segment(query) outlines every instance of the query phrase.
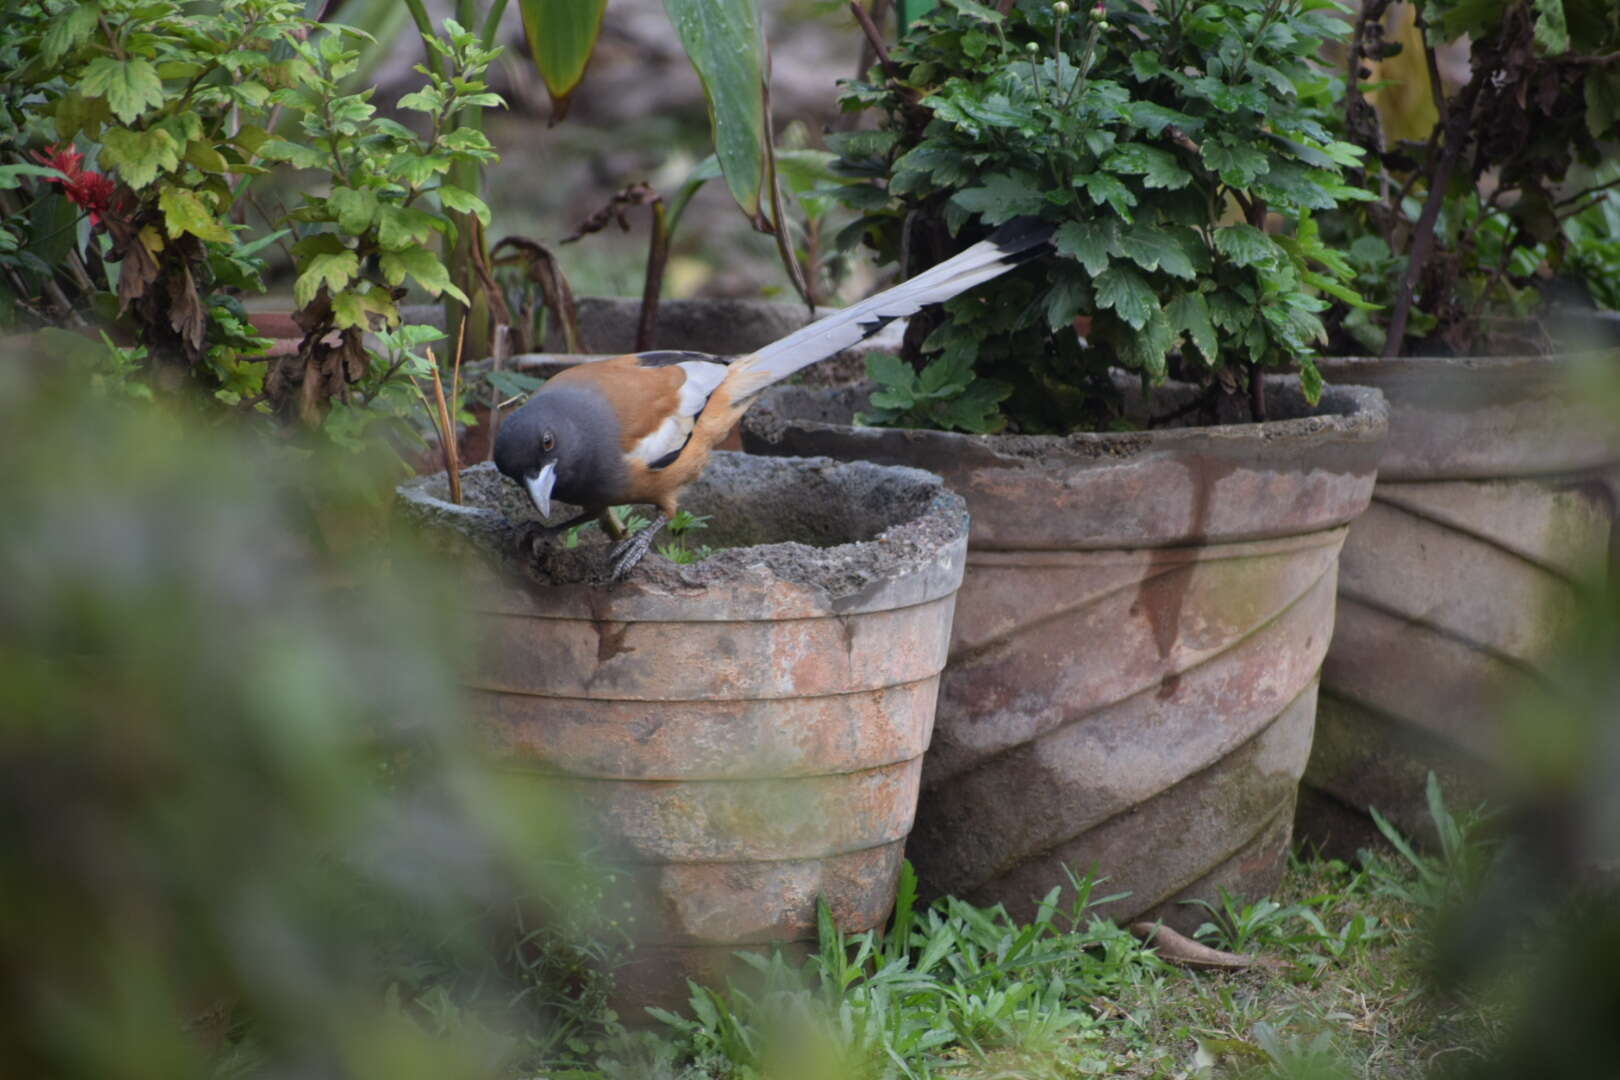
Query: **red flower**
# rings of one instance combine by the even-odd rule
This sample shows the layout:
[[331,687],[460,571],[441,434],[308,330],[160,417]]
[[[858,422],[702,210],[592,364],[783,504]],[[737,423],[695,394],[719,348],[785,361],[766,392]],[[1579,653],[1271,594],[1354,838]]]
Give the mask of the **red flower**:
[[77,205],[89,211],[92,224],[100,225],[101,214],[111,209],[116,190],[115,183],[108,177],[100,173],[82,169],[83,153],[70,147],[54,147],[49,151],[36,151],[33,156],[42,164],[60,171],[67,178],[62,180],[52,178],[52,182],[61,183],[68,198]]

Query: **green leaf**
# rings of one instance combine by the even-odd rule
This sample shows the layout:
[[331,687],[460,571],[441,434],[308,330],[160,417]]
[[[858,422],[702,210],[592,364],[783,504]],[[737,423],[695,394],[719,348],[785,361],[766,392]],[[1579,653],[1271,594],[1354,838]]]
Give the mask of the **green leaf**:
[[1601,140],[1611,138],[1620,124],[1620,68],[1611,67],[1589,69],[1584,76],[1587,129],[1593,138]]
[[1296,357],[1300,370],[1300,382],[1303,395],[1308,403],[1313,406],[1319,404],[1325,384],[1325,380],[1312,355],[1308,352],[1301,352]]
[[338,329],[355,328],[366,329],[368,325],[365,301],[358,293],[343,290],[332,297],[333,326]]
[[1090,312],[1093,300],[1090,287],[1084,277],[1071,267],[1054,267],[1054,279],[1048,291],[1044,304],[1044,311],[1049,329],[1057,331],[1072,324],[1075,317]]
[[189,141],[183,154],[183,160],[205,173],[216,174],[224,174],[231,171],[231,166],[220,152],[207,142],[201,139]]
[[1140,330],[1158,309],[1158,303],[1152,288],[1138,272],[1125,264],[1115,263],[1094,280],[1096,303],[1099,308],[1109,308],[1134,329]]
[[453,162],[447,155],[435,155],[401,154],[394,158],[394,168],[398,179],[414,187],[419,187],[427,183],[436,175],[448,172]]
[[1563,0],[1533,0],[1536,17],[1533,38],[1535,45],[1545,55],[1559,56],[1569,52],[1571,43]]
[[1037,214],[1045,207],[1046,199],[1034,177],[1022,172],[1014,174],[998,173],[987,178],[982,186],[960,190],[950,200],[963,209],[981,216],[988,225],[999,225],[1021,215]]
[[1099,205],[1107,204],[1126,222],[1132,221],[1130,209],[1138,203],[1135,195],[1117,178],[1107,173],[1094,173],[1076,179],[1084,187],[1094,204]]
[[1181,166],[1172,152],[1136,143],[1125,143],[1116,147],[1103,163],[1103,168],[1128,175],[1142,175],[1144,187],[1172,190],[1180,189],[1191,182],[1193,175]]
[[1087,221],[1069,221],[1060,227],[1054,237],[1057,253],[1078,260],[1094,279],[1107,269],[1111,255],[1120,254],[1118,222],[1112,219],[1094,219]]
[[1129,63],[1138,80],[1146,81],[1162,73],[1165,69],[1158,53],[1146,50],[1132,52]]
[[868,376],[882,387],[903,393],[905,402],[900,407],[909,407],[915,395],[916,383],[916,375],[913,369],[893,354],[878,352],[868,356],[866,365]]
[[126,184],[135,189],[146,187],[154,181],[160,172],[172,172],[179,167],[181,160],[181,146],[168,131],[160,128],[138,131],[115,127],[104,132],[101,161],[104,166],[116,168]]
[[1255,190],[1268,200],[1280,204],[1323,210],[1336,209],[1338,194],[1353,191],[1338,184],[1333,174],[1307,168],[1290,161],[1273,161],[1267,173],[1253,184]]
[[1168,127],[1174,126],[1187,135],[1196,135],[1203,127],[1202,121],[1189,114],[1147,101],[1132,101],[1128,107],[1133,124],[1144,129],[1152,136],[1158,136]]
[[925,366],[918,379],[918,392],[921,397],[948,398],[961,393],[972,378],[972,357],[964,353],[956,353],[942,356]]
[[1185,333],[1211,368],[1218,366],[1218,339],[1204,295],[1198,292],[1187,292],[1176,297],[1164,310],[1172,330]]
[[66,54],[86,41],[96,27],[101,14],[100,3],[74,3],[66,12],[53,18],[40,41],[40,54],[47,65],[54,65]]
[[444,231],[449,227],[441,217],[412,207],[402,207],[389,204],[382,204],[377,207],[378,241],[381,247],[387,250],[398,250],[427,243],[435,231]]
[[890,192],[873,184],[848,184],[836,188],[833,193],[839,202],[854,209],[867,210],[882,209],[888,205]]
[[325,232],[308,235],[292,246],[292,253],[295,259],[302,261],[319,254],[336,254],[347,250],[340,237],[333,233]]
[[259,156],[272,161],[284,161],[298,169],[311,169],[320,168],[327,160],[323,154],[311,147],[301,145],[279,138],[269,138],[260,143],[257,150]]
[[1211,140],[1202,145],[1202,155],[1205,165],[1218,173],[1224,183],[1235,188],[1247,188],[1258,177],[1266,174],[1271,167],[1270,159],[1263,151],[1251,146],[1228,144]]
[[1207,296],[1207,303],[1211,319],[1214,325],[1234,335],[1248,327],[1253,320],[1254,310],[1250,303],[1228,291],[1217,291]]
[[165,183],[159,193],[159,208],[164,215],[168,236],[175,239],[184,233],[189,233],[202,240],[226,243],[231,242],[232,234],[216,217],[197,192]]
[[437,190],[442,205],[449,210],[473,214],[486,228],[490,223],[490,211],[482,199],[470,192],[450,184],[442,184]]
[[1155,305],[1135,334],[1129,335],[1123,351],[1126,365],[1131,369],[1144,372],[1155,381],[1163,379],[1167,372],[1166,356],[1176,343],[1176,335],[1165,313]]
[[435,114],[444,108],[445,95],[434,86],[426,86],[401,96],[395,105],[399,109]]
[[1363,310],[1381,310],[1381,305],[1368,302],[1354,289],[1328,276],[1308,270],[1302,270],[1300,274],[1301,281],[1341,300],[1353,307]]
[[358,260],[355,252],[347,250],[337,253],[315,255],[294,283],[294,301],[301,307],[308,305],[315,298],[323,282],[334,295],[351,281],[358,272]]
[[1237,224],[1219,228],[1215,234],[1215,249],[1238,266],[1252,266],[1263,270],[1275,268],[1284,256],[1281,248],[1259,229],[1247,224]]
[[28,163],[0,165],[0,189],[14,189],[20,185],[19,177],[24,176],[42,177],[56,179],[65,179],[64,174],[54,168]]
[[376,193],[367,189],[357,189],[339,186],[333,189],[327,200],[327,206],[333,212],[339,229],[353,236],[359,236],[368,229],[377,213],[379,203]]
[[717,153],[728,186],[736,202],[751,220],[761,220],[761,197],[767,177],[769,143],[765,101],[765,47],[755,0],[665,0],[665,8],[704,87]]
[[1161,270],[1179,278],[1192,279],[1195,275],[1194,267],[1182,245],[1171,235],[1162,228],[1138,223],[1130,226],[1122,231],[1119,238],[1120,253],[1148,271]]
[[434,297],[445,291],[464,304],[468,302],[464,293],[451,282],[448,272],[443,264],[433,252],[424,247],[418,246],[399,251],[387,251],[381,255],[379,265],[386,281],[391,285],[400,285],[407,273]]
[[567,113],[571,97],[582,80],[598,39],[607,0],[518,0],[526,35],[537,69],[545,84],[554,109],[553,122],[563,119]]
[[132,124],[146,109],[160,107],[165,101],[162,82],[151,62],[141,58],[124,60],[103,56],[91,61],[86,67],[79,83],[80,90],[85,94],[105,98],[113,113],[125,124]]
[[975,0],[944,0],[949,6],[962,13],[990,23],[999,25],[1003,20],[1003,16],[997,11]]

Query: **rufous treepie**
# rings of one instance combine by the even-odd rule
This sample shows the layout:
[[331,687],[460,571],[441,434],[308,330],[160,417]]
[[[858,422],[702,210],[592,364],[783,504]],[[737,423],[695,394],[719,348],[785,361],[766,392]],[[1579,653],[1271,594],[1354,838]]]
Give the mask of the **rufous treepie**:
[[646,553],[656,533],[675,516],[680,491],[700,474],[713,450],[762,390],[811,364],[852,347],[892,321],[951,298],[1043,252],[1052,228],[1034,219],[1019,219],[946,261],[890,289],[826,316],[748,355],[728,360],[696,352],[653,351],[582,364],[552,377],[501,425],[493,453],[499,471],[525,488],[542,517],[549,516],[552,497],[584,508],[582,513],[558,529],[598,516],[613,529],[607,510],[621,504],[649,504],[659,511],[652,523],[620,541],[611,551],[609,580],[620,581]]

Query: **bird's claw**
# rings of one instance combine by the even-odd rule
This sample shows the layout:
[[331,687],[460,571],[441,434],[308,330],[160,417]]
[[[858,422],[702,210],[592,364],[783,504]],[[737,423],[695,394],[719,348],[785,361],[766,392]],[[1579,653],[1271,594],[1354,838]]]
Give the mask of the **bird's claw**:
[[610,584],[616,584],[623,581],[634,567],[645,557],[656,535],[670,519],[661,512],[653,522],[614,545],[609,554],[609,572],[605,581]]

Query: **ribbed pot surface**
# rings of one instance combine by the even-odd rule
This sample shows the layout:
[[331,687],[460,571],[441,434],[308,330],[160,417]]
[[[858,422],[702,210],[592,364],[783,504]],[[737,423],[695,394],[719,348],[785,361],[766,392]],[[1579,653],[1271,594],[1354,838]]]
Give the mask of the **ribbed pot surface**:
[[[467,674],[473,722],[498,763],[543,785],[602,864],[625,871],[625,892],[609,902],[628,905],[637,947],[621,980],[622,1004],[683,1003],[686,979],[719,980],[742,944],[815,942],[817,897],[825,898],[842,930],[855,932],[879,925],[892,907],[903,845],[913,822],[923,751],[928,746],[956,594],[965,560],[966,518],[962,503],[934,477],[912,470],[720,455],[682,505],[717,518],[701,539],[720,547],[731,533],[794,535],[805,512],[822,518],[818,545],[749,542],[684,569],[665,563],[612,588],[537,585],[494,570],[476,570],[469,595],[483,641]],[[443,477],[408,491],[429,524],[467,534],[467,522],[435,523],[457,509],[435,498]],[[465,472],[470,503],[505,504],[516,489],[485,469]]]
[[1316,745],[1308,771],[1302,826],[1337,850],[1353,848],[1368,808],[1373,806],[1410,835],[1433,840],[1424,777],[1434,770],[1453,809],[1470,807],[1491,793],[1504,737],[1503,714],[1565,633],[1575,618],[1576,582],[1603,566],[1615,511],[1610,483],[1619,460],[1613,423],[1585,412],[1568,383],[1568,363],[1552,358],[1411,358],[1394,360],[1340,359],[1322,362],[1327,378],[1380,388],[1390,403],[1390,438],[1369,511],[1351,526],[1342,557],[1337,627],[1325,665]]
[[858,392],[780,391],[744,421],[749,449],[907,463],[935,469],[966,498],[974,521],[933,744],[924,761],[918,819],[908,851],[928,891],[999,903],[1027,918],[1048,890],[1093,867],[1109,880],[1099,893],[1130,892],[1101,913],[1123,920],[1150,914],[1186,926],[1198,913],[1174,902],[1192,897],[1218,899],[1218,886],[1255,896],[1274,888],[1285,862],[1298,783],[1310,749],[1319,669],[1332,629],[1337,562],[1347,523],[1367,506],[1386,418],[1379,395],[1354,388],[1332,389],[1316,414],[1276,383],[1270,395],[1280,421],[1073,437],[986,437],[848,426]]

